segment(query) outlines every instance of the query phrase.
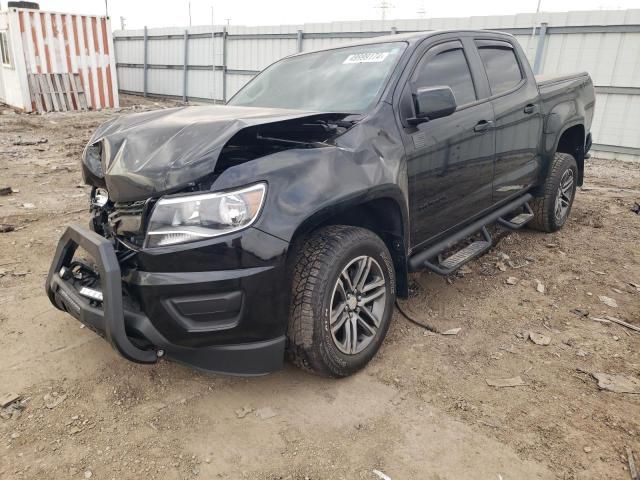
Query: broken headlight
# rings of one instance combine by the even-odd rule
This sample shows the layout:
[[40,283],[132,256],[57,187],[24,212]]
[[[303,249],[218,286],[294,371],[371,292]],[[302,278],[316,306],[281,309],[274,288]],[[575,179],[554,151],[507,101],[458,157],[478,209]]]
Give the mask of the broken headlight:
[[164,246],[201,240],[237,231],[247,227],[255,221],[262,207],[266,191],[266,184],[262,183],[234,191],[169,197],[161,198],[156,204],[151,215],[146,236],[145,246],[150,247]]

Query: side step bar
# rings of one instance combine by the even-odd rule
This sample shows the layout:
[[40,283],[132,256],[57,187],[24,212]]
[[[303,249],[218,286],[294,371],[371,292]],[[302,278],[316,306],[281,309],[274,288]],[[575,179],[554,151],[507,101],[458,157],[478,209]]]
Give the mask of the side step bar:
[[[519,228],[533,217],[533,213],[527,204],[533,197],[530,193],[512,201],[484,217],[477,220],[453,235],[424,250],[417,253],[409,258],[409,272],[416,272],[425,267],[442,275],[448,275],[468,261],[487,251],[492,245],[491,237],[485,227],[501,219],[500,223],[509,228]],[[436,257],[462,240],[480,231],[483,235],[484,240],[474,242],[457,253],[437,264],[431,261]],[[501,218],[526,204],[527,213],[519,215],[508,221]],[[521,217],[518,223],[513,222],[521,215],[532,215],[528,218]]]
[[503,217],[498,218],[497,222],[503,226],[512,230],[516,230],[521,228],[534,218],[534,213],[527,201],[523,205],[525,212],[520,213],[514,217],[508,220]]

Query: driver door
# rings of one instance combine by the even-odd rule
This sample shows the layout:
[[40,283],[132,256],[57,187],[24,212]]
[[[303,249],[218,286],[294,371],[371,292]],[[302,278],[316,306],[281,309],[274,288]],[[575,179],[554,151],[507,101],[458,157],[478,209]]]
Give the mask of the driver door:
[[483,96],[479,88],[480,82],[473,74],[461,40],[452,40],[429,47],[418,61],[402,92],[400,110],[403,120],[416,114],[411,95],[421,87],[449,86],[455,95],[457,110],[448,116],[427,121],[416,126],[405,124],[403,131],[407,153],[407,160],[411,233],[411,247],[414,248],[443,235],[449,230],[477,215],[491,206],[495,146],[494,115],[490,102],[480,100]]

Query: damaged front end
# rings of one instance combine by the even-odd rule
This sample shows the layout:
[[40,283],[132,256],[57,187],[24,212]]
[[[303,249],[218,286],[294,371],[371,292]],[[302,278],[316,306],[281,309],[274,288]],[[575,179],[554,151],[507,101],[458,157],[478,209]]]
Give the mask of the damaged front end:
[[[264,206],[269,183],[257,174],[251,182],[242,182],[228,188],[216,188],[216,179],[242,165],[249,166],[253,160],[267,162],[282,152],[332,150],[332,140],[354,124],[347,115],[307,113],[236,107],[204,107],[166,110],[122,117],[103,126],[97,131],[83,155],[83,177],[92,187],[90,230],[71,225],[60,240],[47,280],[47,292],[55,307],[64,310],[107,339],[127,359],[148,364],[163,356],[206,370],[232,374],[257,375],[280,369],[284,356],[287,304],[281,288],[285,270],[288,242],[252,226]],[[81,260],[75,251],[82,249],[91,260]]]
[[93,186],[105,188],[113,202],[133,202],[176,192],[206,190],[219,174],[227,168],[257,158],[293,148],[317,148],[351,126],[357,117],[344,114],[304,112],[278,109],[247,107],[212,106],[208,107],[187,107],[149,112],[121,117],[99,127],[91,139],[83,155],[83,175],[85,182]]
[[[151,211],[160,197],[173,194],[186,194],[209,191],[219,175],[228,169],[256,159],[292,149],[307,149],[328,147],[332,139],[343,133],[357,121],[357,116],[332,113],[325,114],[292,112],[286,110],[238,107],[189,107],[182,109],[172,109],[135,115],[104,124],[94,135],[83,154],[83,175],[85,182],[93,186],[91,205],[93,231],[131,248],[143,248]],[[156,132],[152,141],[143,141],[151,136],[149,132]]]

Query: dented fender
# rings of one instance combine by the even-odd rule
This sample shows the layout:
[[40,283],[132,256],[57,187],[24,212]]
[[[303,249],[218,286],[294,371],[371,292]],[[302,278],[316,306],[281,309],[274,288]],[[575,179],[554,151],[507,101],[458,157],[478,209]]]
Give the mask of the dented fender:
[[[286,150],[229,168],[223,172],[213,183],[211,190],[224,190],[259,181],[265,181],[269,184],[266,201],[261,216],[253,226],[286,241],[291,241],[297,229],[314,217],[336,213],[341,209],[375,199],[388,198],[396,202],[402,214],[403,232],[408,232],[408,185],[404,147],[399,141],[400,136],[391,130],[397,128],[390,111],[380,115],[371,115],[335,140],[335,144],[320,148]],[[404,242],[406,248],[409,236],[405,234]],[[383,104],[379,108],[392,108],[387,104]]]

